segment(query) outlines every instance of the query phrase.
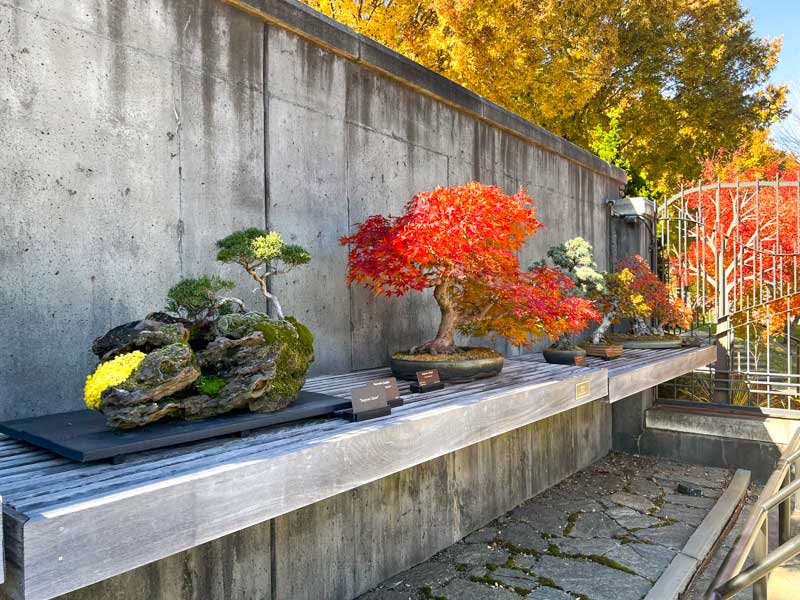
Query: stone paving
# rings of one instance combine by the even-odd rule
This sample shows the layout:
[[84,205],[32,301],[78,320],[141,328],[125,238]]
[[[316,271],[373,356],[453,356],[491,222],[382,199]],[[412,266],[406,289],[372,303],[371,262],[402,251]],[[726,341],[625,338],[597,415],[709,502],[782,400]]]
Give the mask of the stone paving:
[[[614,453],[520,506],[421,564],[384,582],[381,586],[361,596],[361,600],[480,600],[485,599],[512,600],[524,597],[530,600],[636,600],[644,597],[679,549],[683,546],[727,486],[731,473],[725,470],[679,464],[665,460]],[[704,490],[701,498],[677,493],[678,482],[689,482]]]

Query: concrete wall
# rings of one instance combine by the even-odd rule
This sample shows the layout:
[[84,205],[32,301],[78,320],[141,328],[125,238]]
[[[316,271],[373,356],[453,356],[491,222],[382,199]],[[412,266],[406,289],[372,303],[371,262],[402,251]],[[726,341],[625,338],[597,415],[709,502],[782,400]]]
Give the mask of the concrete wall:
[[317,336],[317,374],[384,365],[388,354],[433,334],[436,315],[431,299],[415,293],[401,299],[375,299],[368,291],[345,287],[346,252],[336,240],[369,214],[398,212],[416,191],[476,179],[515,191],[523,185],[536,200],[545,229],[521,253],[525,265],[541,257],[549,246],[579,234],[594,242],[601,266],[608,261],[606,198],[616,197],[624,175],[592,155],[290,0],[246,3],[260,14],[248,14],[219,0],[137,0],[52,2],[48,0],[12,0],[0,4],[0,291],[0,420],[82,407],[82,382],[96,362],[88,350],[92,339],[111,327],[163,306],[165,291],[182,277],[214,272],[240,280],[239,294],[255,308],[262,304],[252,283],[213,261],[213,241],[238,227],[268,226],[310,249],[315,261],[274,285],[288,312],[308,323]]
[[65,600],[138,600],[143,598],[179,600],[331,600],[352,598],[394,575],[426,559],[533,496],[606,455],[611,447],[611,405],[597,401],[504,434],[280,517],[61,597]]
[[661,403],[654,405],[655,388],[613,404],[613,421],[612,444],[615,451],[656,456],[682,462],[729,469],[743,468],[750,471],[754,481],[762,483],[769,477],[800,421],[787,414],[762,414],[758,408],[738,407],[733,411],[720,407],[704,408],[702,404],[684,403]]

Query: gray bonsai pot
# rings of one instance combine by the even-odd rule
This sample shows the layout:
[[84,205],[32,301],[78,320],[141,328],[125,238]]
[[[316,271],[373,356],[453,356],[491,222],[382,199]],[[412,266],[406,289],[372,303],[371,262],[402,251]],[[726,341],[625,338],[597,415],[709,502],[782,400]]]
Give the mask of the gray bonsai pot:
[[390,356],[390,367],[394,375],[398,378],[406,380],[416,380],[416,372],[435,369],[439,372],[440,380],[444,382],[469,382],[474,380],[496,376],[501,372],[504,364],[504,358],[501,354],[497,356],[473,359],[446,358],[434,360],[415,360],[406,358],[400,359]]
[[582,349],[576,350],[564,350],[553,348],[548,348],[542,351],[546,362],[554,364],[575,365],[576,363],[576,358],[580,357],[585,358],[586,354],[586,351]]

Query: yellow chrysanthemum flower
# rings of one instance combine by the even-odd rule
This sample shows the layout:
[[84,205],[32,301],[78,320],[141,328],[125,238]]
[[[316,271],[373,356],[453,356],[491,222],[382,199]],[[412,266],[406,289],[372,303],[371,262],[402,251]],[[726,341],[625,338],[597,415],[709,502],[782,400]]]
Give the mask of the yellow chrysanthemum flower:
[[138,351],[117,356],[113,359],[98,366],[94,373],[87,377],[84,391],[85,403],[89,409],[98,410],[100,406],[102,392],[106,389],[124,382],[139,365],[145,357],[145,353]]

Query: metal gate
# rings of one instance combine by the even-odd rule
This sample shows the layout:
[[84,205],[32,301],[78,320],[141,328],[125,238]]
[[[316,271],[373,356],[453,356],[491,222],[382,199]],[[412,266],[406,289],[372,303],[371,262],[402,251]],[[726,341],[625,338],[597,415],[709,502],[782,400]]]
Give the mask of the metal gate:
[[673,291],[693,309],[692,333],[712,338],[717,346],[717,359],[714,366],[660,386],[659,396],[664,398],[747,405],[778,409],[800,409],[800,236],[800,176],[785,173],[776,179],[729,183],[699,184],[665,199],[658,207],[658,270]]

